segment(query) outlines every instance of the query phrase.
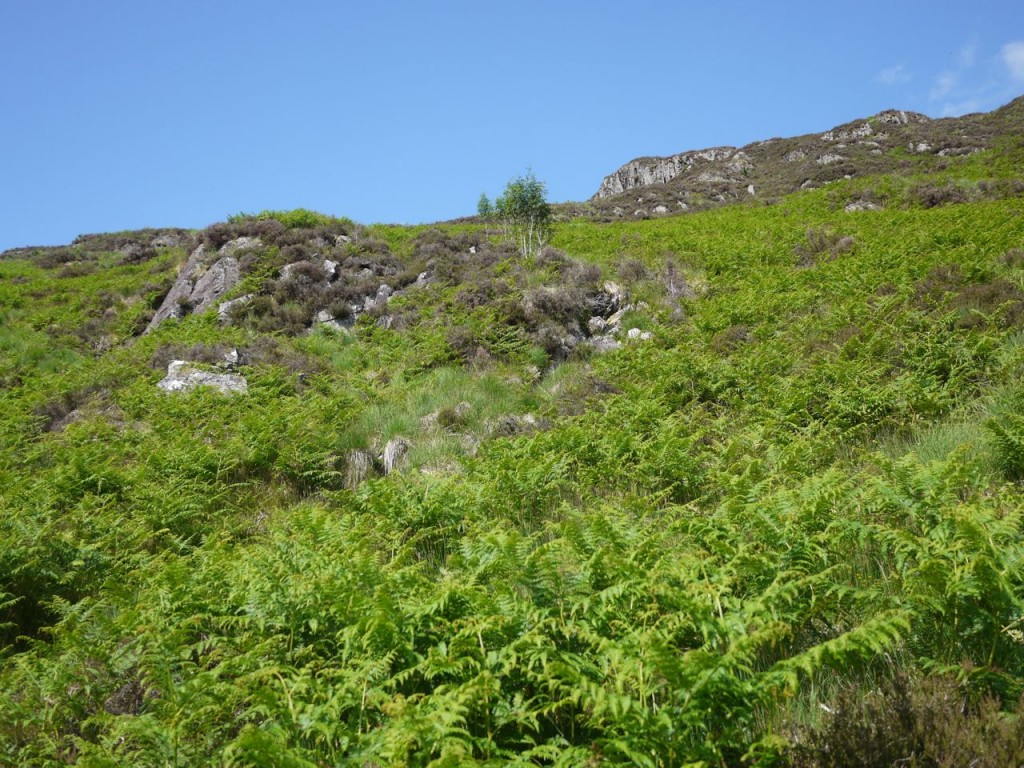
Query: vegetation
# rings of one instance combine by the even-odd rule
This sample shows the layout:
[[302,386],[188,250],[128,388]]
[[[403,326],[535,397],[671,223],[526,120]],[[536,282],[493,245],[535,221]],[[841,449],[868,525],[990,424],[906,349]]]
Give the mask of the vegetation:
[[[524,175],[513,178],[507,184],[502,194],[493,203],[493,213],[501,223],[504,237],[514,243],[524,257],[535,256],[550,238],[551,230],[551,211],[546,199],[546,189],[544,183],[536,179],[531,171]],[[485,216],[491,213],[491,205],[484,195],[478,203],[478,215]]]
[[[1011,142],[915,175],[873,175],[791,195],[770,206],[740,205],[652,221],[561,221],[532,260],[475,225],[364,227],[310,212],[241,216],[199,232],[120,233],[55,249],[25,249],[0,258],[0,764],[24,766],[612,765],[679,766],[1020,765],[1024,759],[1024,419],[1024,199],[1007,183],[1024,168],[1024,146]],[[141,333],[193,247],[217,248],[240,236],[261,241],[238,255],[244,278],[226,297],[255,296],[237,315],[193,314]],[[154,387],[174,358],[218,368],[233,350],[249,394],[165,393]],[[332,301],[364,307],[336,327],[315,319]],[[935,203],[917,189],[966,185],[972,194]],[[845,212],[870,193],[884,208]],[[329,282],[325,259],[346,277]]]

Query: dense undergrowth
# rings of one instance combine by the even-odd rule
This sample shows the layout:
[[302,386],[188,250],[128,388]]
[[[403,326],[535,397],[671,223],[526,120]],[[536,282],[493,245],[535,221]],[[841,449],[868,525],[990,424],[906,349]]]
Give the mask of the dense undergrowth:
[[[238,290],[262,296],[224,325],[207,312],[140,334],[192,245],[191,234],[157,248],[126,248],[130,237],[0,259],[0,763],[12,765],[774,765],[1016,765],[1024,762],[1024,496],[1024,201],[1008,183],[1024,166],[1019,145],[1010,143],[919,179],[856,179],[765,206],[739,206],[654,222],[562,222],[546,255],[525,264],[478,227],[366,228],[324,217],[237,217],[193,238],[213,243],[260,227],[266,240]],[[320,294],[281,285],[275,269],[310,256],[317,236],[342,259],[397,290],[386,309],[363,313],[348,331],[309,326]],[[230,348],[242,351],[249,394],[163,393],[154,386],[171,358],[217,361]],[[587,318],[598,313],[610,279],[630,294],[618,348],[601,352]],[[402,470],[383,476],[378,455],[396,437],[410,444]],[[922,200],[923,184],[977,191],[965,199]],[[885,209],[846,213],[845,204],[870,192]],[[625,339],[626,328],[652,332],[651,339]],[[355,454],[372,460],[353,476]]]

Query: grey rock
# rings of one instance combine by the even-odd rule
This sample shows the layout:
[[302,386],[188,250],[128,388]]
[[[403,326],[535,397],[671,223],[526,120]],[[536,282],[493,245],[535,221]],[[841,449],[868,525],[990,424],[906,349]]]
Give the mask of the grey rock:
[[217,309],[219,318],[222,323],[226,323],[230,321],[230,314],[235,307],[243,306],[253,300],[255,294],[246,294],[236,298],[219,304]]
[[629,162],[605,178],[593,198],[598,199],[622,193],[631,189],[667,182],[681,174],[689,173],[709,163],[732,158],[736,152],[735,147],[719,147],[687,152],[667,157],[641,158]]
[[599,316],[593,316],[588,321],[588,330],[591,335],[597,335],[603,332],[607,326],[607,321],[603,318]]
[[219,252],[221,256],[230,256],[240,251],[258,248],[262,247],[263,244],[259,237],[251,237],[245,236],[229,241],[220,247]]
[[590,346],[597,352],[605,352],[615,350],[621,348],[621,343],[613,337],[609,335],[601,335],[590,338]]
[[645,341],[652,339],[652,333],[649,331],[643,331],[638,328],[634,327],[627,330],[627,337],[632,340],[641,340]]
[[365,480],[368,476],[372,467],[372,456],[368,451],[360,450],[351,450],[346,457],[346,471],[345,484],[347,488],[354,489]]
[[233,374],[220,374],[199,370],[187,361],[176,360],[169,363],[167,375],[157,385],[160,389],[170,392],[178,392],[190,390],[200,386],[205,386],[214,388],[225,394],[242,393],[247,393],[247,382],[244,377]]
[[223,357],[225,365],[230,371],[235,368],[241,363],[242,357],[237,348],[233,348],[226,353],[225,353]]
[[869,201],[858,200],[850,203],[844,207],[844,211],[848,213],[852,212],[881,210],[881,206]]
[[816,158],[816,163],[820,165],[828,165],[844,161],[846,158],[836,153],[827,152]]
[[325,259],[323,262],[323,268],[328,281],[333,281],[337,276],[337,272],[339,265],[339,263],[329,259]]
[[191,255],[182,269],[170,291],[148,325],[145,332],[149,333],[169,318],[181,318],[190,311],[194,313],[202,312],[212,307],[223,294],[235,286],[240,279],[240,273],[238,261],[230,256],[218,257],[208,252],[204,245],[200,245]]
[[616,216],[621,217],[625,215],[625,214],[624,210],[620,207],[614,207],[613,210],[613,214]]
[[509,414],[488,422],[485,427],[489,435],[497,437],[514,435],[534,431],[541,426],[533,413],[525,414]]
[[335,246],[339,247],[343,246],[348,243],[351,242],[352,238],[346,235],[337,235],[335,238]]
[[432,273],[430,271],[426,271],[419,273],[414,285],[420,286],[428,285],[432,278]]
[[150,244],[153,247],[161,247],[165,248],[178,247],[184,244],[184,239],[175,235],[166,234],[155,237]]
[[218,298],[238,283],[241,277],[239,263],[234,257],[227,256],[221,258],[199,277],[193,289],[190,302],[193,308],[193,313],[200,313],[212,307]]
[[667,214],[670,210],[664,205],[658,205],[653,209],[654,213],[659,214]]
[[748,194],[752,196],[756,195],[756,191],[754,186],[755,185],[752,184],[748,185],[747,190]]
[[381,457],[383,472],[386,475],[391,473],[398,467],[400,462],[408,452],[412,445],[409,441],[401,437],[395,437],[388,441],[385,447]]
[[[462,401],[450,409],[440,409],[429,414],[421,419],[421,423],[424,429],[433,429],[440,426],[446,429],[464,422],[464,421],[472,411],[472,405],[468,402]],[[440,424],[442,414],[448,423],[444,424]]]

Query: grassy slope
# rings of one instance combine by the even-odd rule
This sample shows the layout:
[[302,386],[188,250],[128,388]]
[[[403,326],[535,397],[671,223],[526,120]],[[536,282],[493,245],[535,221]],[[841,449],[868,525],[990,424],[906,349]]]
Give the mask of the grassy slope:
[[[653,275],[633,288],[650,306],[633,312],[628,324],[653,330],[655,338],[536,375],[537,351],[519,343],[483,368],[460,365],[436,323],[393,332],[364,325],[353,339],[324,333],[269,342],[274,352],[248,370],[249,397],[165,396],[154,388],[167,349],[254,344],[253,333],[194,316],[126,344],[151,293],[144,289],[162,262],[118,266],[112,255],[92,274],[57,273],[22,261],[0,262],[0,445],[0,593],[9,593],[0,681],[0,763],[311,765],[362,764],[587,763],[667,765],[798,759],[786,750],[835,691],[895,675],[948,672],[1011,703],[1024,689],[1021,475],[1024,471],[1022,314],[1024,200],[1009,197],[925,209],[901,204],[916,180],[872,178],[799,195],[772,207],[733,207],[680,218],[601,225],[577,220],[559,227],[554,245],[614,276],[617,264],[639,259]],[[486,422],[505,413],[537,412],[550,427],[534,434],[484,440],[475,456],[464,456],[462,434],[423,430],[423,415],[466,400],[475,407],[461,431],[484,435]],[[370,479],[352,491],[343,482],[345,452],[410,432],[419,435],[412,465],[437,470]],[[979,180],[1019,176],[1020,149],[1012,147],[954,162],[935,183],[975,189]],[[704,292],[671,318],[657,274],[669,258]],[[405,300],[425,318],[444,308],[444,324],[487,323],[439,290]],[[841,206],[868,186],[885,191],[886,210],[846,214]],[[413,232],[378,230],[398,254]],[[53,432],[42,428],[75,408],[80,418]]]

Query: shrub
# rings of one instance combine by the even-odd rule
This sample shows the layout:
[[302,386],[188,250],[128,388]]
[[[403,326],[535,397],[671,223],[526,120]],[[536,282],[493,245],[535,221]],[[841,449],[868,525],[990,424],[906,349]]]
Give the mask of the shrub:
[[817,257],[827,255],[829,260],[834,259],[852,249],[856,241],[852,236],[843,236],[833,231],[826,229],[812,228],[807,230],[805,240],[794,247],[794,252],[798,258],[798,266],[805,267],[813,266],[817,262]]
[[1024,700],[1018,705],[1015,716],[1004,717],[999,701],[990,696],[976,695],[950,677],[935,676],[917,679],[899,675],[867,693],[857,687],[845,687],[828,707],[828,713],[822,724],[805,732],[796,731],[790,755],[794,768],[890,768],[897,765],[948,767],[997,768],[1018,765],[1024,760]]
[[728,354],[744,343],[748,342],[751,337],[750,330],[744,324],[736,324],[729,327],[715,335],[710,342],[710,346],[713,351],[720,355],[724,355]]
[[909,192],[909,198],[926,209],[944,205],[968,202],[971,198],[964,189],[951,183],[939,186],[933,182],[927,182],[912,188]]

